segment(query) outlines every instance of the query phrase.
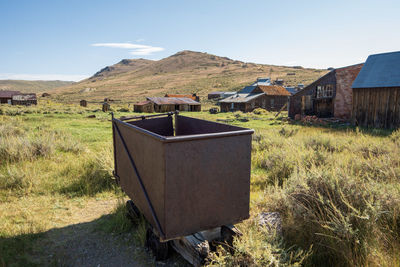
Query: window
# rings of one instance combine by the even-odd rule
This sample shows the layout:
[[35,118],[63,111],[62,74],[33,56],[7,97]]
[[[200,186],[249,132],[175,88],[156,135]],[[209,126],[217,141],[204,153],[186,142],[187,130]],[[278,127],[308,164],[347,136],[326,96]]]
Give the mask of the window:
[[321,86],[317,86],[317,91],[316,98],[328,98],[333,97],[333,86],[332,84],[328,84],[328,85]]
[[274,99],[272,99],[274,98],[270,99],[270,106],[273,107],[274,107]]

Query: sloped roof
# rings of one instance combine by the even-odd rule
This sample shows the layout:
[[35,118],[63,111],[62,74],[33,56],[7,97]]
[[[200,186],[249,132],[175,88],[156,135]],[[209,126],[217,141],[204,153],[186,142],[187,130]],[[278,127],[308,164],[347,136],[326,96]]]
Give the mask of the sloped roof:
[[194,105],[200,105],[200,103],[193,100],[194,99],[183,97],[147,97],[147,101],[148,100],[158,105],[164,105],[162,104],[173,105],[185,104]]
[[260,85],[256,87],[260,88],[266,95],[277,96],[291,96],[291,93],[282,86],[275,85],[263,86],[265,85]]
[[265,95],[265,93],[260,93],[252,94],[254,93],[247,94],[241,93],[237,93],[237,94],[230,96],[224,99],[219,101],[221,103],[245,103],[262,95]]
[[193,100],[196,100],[196,96],[194,96],[190,94],[166,94],[165,97],[183,98],[189,98]]
[[0,90],[0,98],[9,98],[11,99],[13,95],[17,94],[21,94],[20,93],[19,91],[1,90]]
[[243,89],[238,92],[240,93],[244,93],[248,94],[252,92],[256,87],[255,85],[250,85],[252,86],[247,86],[243,88]]
[[393,52],[389,53],[385,53],[381,54],[370,55],[353,83],[352,88],[363,88],[386,87],[400,87],[400,52]]

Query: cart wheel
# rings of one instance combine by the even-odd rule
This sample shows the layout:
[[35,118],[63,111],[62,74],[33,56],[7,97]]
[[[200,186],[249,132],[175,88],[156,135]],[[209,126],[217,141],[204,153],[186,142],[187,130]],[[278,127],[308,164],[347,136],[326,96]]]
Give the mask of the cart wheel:
[[133,221],[138,220],[136,219],[140,218],[140,212],[139,210],[133,202],[132,200],[128,200],[126,203],[127,213],[128,218],[129,218]]
[[221,237],[222,241],[228,245],[228,249],[230,253],[232,253],[234,252],[233,247],[233,240],[235,236],[241,236],[242,234],[235,226],[231,225],[225,225],[221,226]]
[[148,228],[146,234],[146,247],[150,248],[152,251],[157,261],[161,261],[167,259],[169,255],[169,246],[168,242],[160,242],[159,238],[155,235],[151,228]]

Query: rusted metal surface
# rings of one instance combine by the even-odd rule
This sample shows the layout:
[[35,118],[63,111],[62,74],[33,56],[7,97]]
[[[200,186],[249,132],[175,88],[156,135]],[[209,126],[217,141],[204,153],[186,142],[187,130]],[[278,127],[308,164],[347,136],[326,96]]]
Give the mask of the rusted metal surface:
[[157,233],[163,241],[188,235],[193,233],[227,224],[235,223],[247,218],[249,214],[250,173],[251,153],[251,135],[254,130],[176,115],[175,125],[177,125],[174,136],[173,120],[171,114],[165,114],[164,117],[143,118],[139,116],[135,121],[113,119],[113,129],[115,153],[115,172],[121,186],[126,193],[134,202],[150,223],[156,228],[158,219],[160,229]]

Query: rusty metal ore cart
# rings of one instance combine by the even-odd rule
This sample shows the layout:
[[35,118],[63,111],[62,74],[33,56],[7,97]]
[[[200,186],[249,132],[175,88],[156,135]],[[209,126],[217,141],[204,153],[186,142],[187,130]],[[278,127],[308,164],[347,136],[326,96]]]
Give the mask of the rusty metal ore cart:
[[[131,198],[131,210],[142,213],[152,227],[152,233],[148,233],[147,242],[156,242],[156,248],[152,248],[157,257],[157,251],[171,240],[176,241],[194,234],[206,236],[211,234],[204,230],[221,231],[221,226],[237,223],[249,217],[250,172],[251,164],[251,136],[254,130],[198,119],[182,116],[177,113],[169,112],[164,114],[116,119],[112,118],[115,167],[114,174],[118,183],[126,194]],[[177,246],[185,242],[175,242],[174,248],[178,251]]]

